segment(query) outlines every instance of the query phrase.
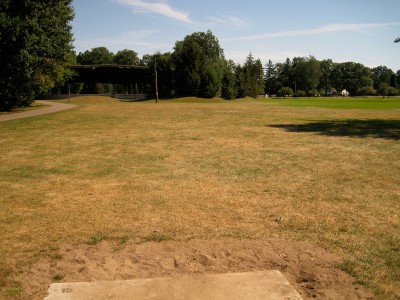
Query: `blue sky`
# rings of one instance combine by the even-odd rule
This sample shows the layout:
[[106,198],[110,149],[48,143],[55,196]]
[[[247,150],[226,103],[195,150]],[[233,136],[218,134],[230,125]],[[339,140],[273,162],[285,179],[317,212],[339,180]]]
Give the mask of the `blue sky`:
[[145,54],[153,54],[158,51],[163,52],[172,51],[176,41],[183,40],[185,36],[194,32],[211,30],[218,39],[227,59],[231,59],[237,63],[243,63],[250,51],[255,58],[260,58],[264,64],[270,59],[274,62],[282,62],[288,57],[313,55],[320,60],[329,58],[336,62],[352,61],[361,63],[369,67],[384,65],[395,71],[400,70],[400,43],[393,43],[394,39],[400,35],[400,0],[249,0],[245,1],[221,0],[72,0],[75,11],[75,18],[72,23],[75,42],[75,49],[77,53],[99,46],[104,46],[114,53],[123,49],[133,49],[141,57]]

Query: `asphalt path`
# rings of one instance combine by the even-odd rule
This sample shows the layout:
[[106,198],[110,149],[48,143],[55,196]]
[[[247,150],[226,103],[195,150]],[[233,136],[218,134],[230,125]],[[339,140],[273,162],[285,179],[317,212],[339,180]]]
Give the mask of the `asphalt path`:
[[64,103],[50,101],[44,100],[36,100],[35,103],[46,105],[48,105],[48,107],[32,110],[14,113],[0,115],[0,122],[5,121],[13,120],[23,118],[42,115],[61,111],[69,109],[75,107],[76,105]]

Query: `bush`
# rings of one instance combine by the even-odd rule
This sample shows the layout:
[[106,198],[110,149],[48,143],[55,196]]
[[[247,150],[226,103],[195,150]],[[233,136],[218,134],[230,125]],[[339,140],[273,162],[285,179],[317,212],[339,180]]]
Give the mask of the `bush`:
[[282,87],[282,88],[278,90],[277,94],[279,97],[283,97],[285,98],[293,95],[293,90],[289,87]]
[[363,96],[372,95],[376,95],[377,91],[372,87],[371,86],[367,86],[365,87],[359,88],[357,92],[357,94]]
[[297,90],[295,94],[293,95],[296,97],[304,97],[306,96],[306,92],[303,90]]

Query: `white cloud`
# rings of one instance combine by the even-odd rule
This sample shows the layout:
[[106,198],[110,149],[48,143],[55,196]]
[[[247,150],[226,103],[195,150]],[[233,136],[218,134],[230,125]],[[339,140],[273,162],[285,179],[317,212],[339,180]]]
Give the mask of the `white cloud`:
[[161,50],[170,51],[172,45],[164,43],[155,43],[153,38],[150,37],[158,32],[155,30],[145,30],[141,31],[137,31],[122,33],[121,35],[113,37],[104,37],[85,39],[80,38],[76,39],[75,43],[75,51],[80,52],[91,49],[95,47],[103,46],[111,51],[115,52],[124,49],[131,49],[135,51],[140,53],[145,54],[149,51],[155,51],[154,49]]
[[311,29],[295,30],[255,35],[252,35],[237,37],[222,39],[224,41],[235,41],[258,40],[263,40],[273,38],[285,37],[302,36],[316,35],[329,33],[351,31],[360,31],[368,29],[387,27],[396,26],[400,25],[399,21],[395,23],[377,23],[355,24],[331,24]]
[[145,1],[137,0],[116,0],[122,4],[128,5],[134,8],[134,12],[139,13],[153,13],[158,14],[180,21],[188,23],[194,23],[189,17],[189,13],[180,11],[171,7],[165,3],[157,3]]
[[212,23],[216,24],[229,25],[237,27],[245,27],[249,25],[249,23],[245,20],[235,16],[224,16],[220,17],[208,17],[208,18]]
[[[255,51],[251,51],[252,54],[255,59],[260,59],[263,64],[267,63],[270,58],[274,63],[279,62],[284,62],[288,58],[292,59],[294,57],[301,57],[308,56],[308,54],[298,52],[284,51],[261,51],[257,50]],[[225,51],[225,57],[232,60],[236,63],[243,64],[250,52],[244,50],[242,51]]]

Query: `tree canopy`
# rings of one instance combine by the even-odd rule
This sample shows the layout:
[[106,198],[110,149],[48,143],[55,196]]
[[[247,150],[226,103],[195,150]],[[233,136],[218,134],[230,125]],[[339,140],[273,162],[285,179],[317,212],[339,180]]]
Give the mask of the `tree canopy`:
[[29,106],[37,95],[47,92],[56,85],[61,83],[71,74],[65,65],[73,63],[74,57],[72,53],[72,36],[70,23],[74,15],[71,4],[72,0],[33,0],[29,1],[13,0],[1,0],[0,5],[0,104],[0,109],[7,110],[19,106]]
[[114,62],[114,54],[105,47],[96,47],[81,53],[79,53],[77,57],[77,61],[79,64],[86,65],[92,65],[109,64],[113,64]]
[[139,60],[138,55],[135,51],[127,49],[123,49],[125,50],[118,51],[115,55],[113,59],[113,61],[115,64],[122,65],[129,65],[138,66],[140,62],[140,58]]
[[212,97],[217,96],[221,89],[222,73],[223,60],[224,58],[223,51],[219,44],[218,39],[209,31],[205,32],[197,32],[187,36],[181,41],[176,42],[172,56],[173,61],[176,69],[177,77],[177,85],[178,93],[182,95],[192,95],[204,97]]

